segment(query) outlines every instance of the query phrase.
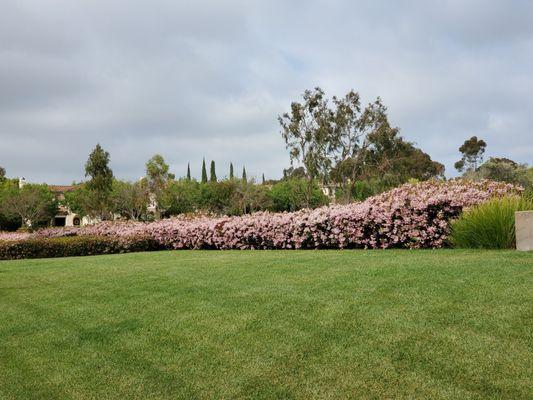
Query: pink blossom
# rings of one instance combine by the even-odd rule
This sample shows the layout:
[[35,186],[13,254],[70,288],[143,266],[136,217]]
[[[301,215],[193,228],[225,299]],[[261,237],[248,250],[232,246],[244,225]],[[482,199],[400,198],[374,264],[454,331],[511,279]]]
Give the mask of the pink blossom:
[[258,212],[250,215],[230,217],[218,217],[200,216],[196,218],[181,216],[149,223],[133,222],[104,222],[96,225],[77,228],[49,228],[30,234],[0,233],[0,240],[18,240],[30,237],[53,237],[79,235],[112,236],[134,241],[136,237],[150,237],[158,242],[162,248],[173,249],[267,249],[332,248],[436,248],[444,246],[449,232],[449,222],[460,214],[464,208],[479,204],[493,197],[520,193],[521,188],[506,183],[486,181],[475,182],[460,180],[452,180],[447,182],[431,181],[414,184],[408,184],[360,202],[343,205],[332,205],[312,210],[302,210],[291,213]]

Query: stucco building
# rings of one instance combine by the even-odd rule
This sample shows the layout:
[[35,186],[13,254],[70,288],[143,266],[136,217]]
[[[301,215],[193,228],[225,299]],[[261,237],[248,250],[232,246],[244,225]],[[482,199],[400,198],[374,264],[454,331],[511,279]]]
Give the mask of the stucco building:
[[[92,222],[86,217],[82,217],[77,214],[72,212],[64,203],[65,197],[65,193],[76,189],[76,185],[47,185],[54,194],[59,203],[58,212],[51,221],[51,226],[80,226],[89,224]],[[19,180],[19,188],[22,188],[27,182],[25,178],[21,177]]]
[[64,203],[65,197],[65,193],[75,190],[77,186],[69,185],[47,185],[54,194],[59,203],[58,213],[54,217],[52,224],[54,226],[76,226],[85,225],[87,221],[86,220],[84,224],[83,218],[76,214],[71,211]]

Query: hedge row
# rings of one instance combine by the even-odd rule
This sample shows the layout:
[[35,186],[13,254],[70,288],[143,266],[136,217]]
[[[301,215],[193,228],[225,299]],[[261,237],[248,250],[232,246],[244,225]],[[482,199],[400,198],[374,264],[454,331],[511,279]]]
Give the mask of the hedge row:
[[[72,255],[104,254],[157,249],[269,249],[374,248],[439,248],[447,245],[451,222],[461,214],[464,209],[483,203],[492,198],[520,194],[521,188],[505,183],[486,181],[475,182],[459,180],[446,181],[433,181],[412,185],[408,184],[358,203],[335,205],[290,213],[273,213],[263,212],[237,217],[207,217],[191,218],[183,217],[160,220],[152,223],[130,222],[107,222],[80,228],[46,229],[26,235],[27,240],[19,237],[5,236],[0,258],[54,257]],[[73,241],[55,242],[51,239],[61,237]]]
[[506,183],[486,181],[475,182],[460,180],[444,181],[430,181],[413,185],[407,184],[361,202],[344,205],[332,205],[311,210],[305,210],[289,213],[258,212],[250,215],[230,217],[207,217],[191,218],[183,217],[159,220],[151,223],[129,222],[108,222],[81,228],[65,228],[61,230],[46,230],[36,233],[41,236],[98,235],[114,237],[144,235],[152,237],[163,247],[169,249],[326,249],[353,248],[437,248],[446,246],[450,221],[459,216],[464,209],[484,202],[494,197],[500,197],[520,193],[520,188]]
[[162,247],[153,239],[146,236],[139,236],[127,238],[123,237],[117,238],[107,236],[73,236],[69,237],[45,238],[31,238],[26,240],[16,241],[0,241],[0,259],[5,260],[37,258],[63,257],[96,255],[159,250]]

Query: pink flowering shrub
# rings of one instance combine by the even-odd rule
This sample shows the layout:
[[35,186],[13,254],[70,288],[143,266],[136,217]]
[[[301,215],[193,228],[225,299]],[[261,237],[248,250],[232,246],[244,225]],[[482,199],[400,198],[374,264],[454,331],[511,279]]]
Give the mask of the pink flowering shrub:
[[0,241],[8,241],[10,242],[15,241],[19,241],[29,239],[32,235],[28,232],[4,232],[0,231]]
[[425,182],[414,185],[408,184],[358,203],[326,206],[312,210],[303,210],[291,213],[278,213],[260,212],[249,215],[233,217],[200,217],[196,218],[182,217],[162,220],[150,223],[130,222],[107,222],[80,228],[47,229],[34,233],[35,237],[88,236],[106,236],[121,239],[130,244],[136,237],[151,238],[162,248],[173,249],[304,249],[327,248],[438,248],[445,245],[451,220],[459,215],[464,208],[479,204],[493,197],[520,193],[520,188],[506,183],[487,181],[474,182],[459,180],[445,182]]

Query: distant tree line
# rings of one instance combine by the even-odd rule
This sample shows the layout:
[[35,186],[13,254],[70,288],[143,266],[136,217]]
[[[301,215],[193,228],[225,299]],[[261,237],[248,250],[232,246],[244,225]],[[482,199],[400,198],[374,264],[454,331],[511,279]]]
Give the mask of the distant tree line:
[[[0,166],[0,229],[11,230],[24,226],[30,229],[49,224],[61,205],[80,215],[102,220],[120,218],[136,220],[148,220],[190,213],[204,213],[238,215],[264,210],[275,211],[294,211],[307,207],[318,207],[331,201],[344,202],[363,199],[411,180],[444,179],[444,166],[401,136],[398,128],[391,125],[388,119],[387,110],[380,98],[363,107],[359,94],[352,90],[342,97],[327,98],[323,90],[318,87],[304,92],[301,102],[293,102],[288,112],[278,117],[282,135],[289,153],[291,165],[283,170],[283,177],[278,180],[267,180],[262,173],[260,182],[249,179],[244,165],[240,176],[235,175],[234,164],[230,163],[228,176],[220,180],[217,174],[215,161],[210,161],[208,173],[205,157],[202,161],[200,180],[193,179],[189,162],[185,176],[177,179],[162,156],[157,154],[147,161],[144,177],[134,183],[116,179],[110,166],[110,154],[98,143],[91,153],[85,165],[85,181],[75,184],[73,190],[64,193],[64,198],[60,202],[47,185],[26,184],[19,188],[18,180],[6,178],[6,170]],[[493,157],[483,163],[487,143],[473,135],[459,147],[461,158],[454,166],[467,179],[489,179],[520,184],[530,191],[533,186],[533,169],[508,159]]]
[[[232,162],[229,167],[229,177],[221,180],[217,179],[215,161],[210,162],[210,172],[208,177],[205,158],[202,162],[201,181],[191,178],[190,165],[188,163],[185,177],[176,179],[175,175],[169,172],[169,166],[161,155],[157,154],[146,163],[146,172],[145,177],[136,182],[128,182],[115,179],[109,165],[109,154],[97,145],[86,164],[87,181],[76,185],[76,189],[65,194],[65,204],[77,214],[105,220],[120,216],[124,218],[136,220],[146,220],[183,214],[203,212],[216,214],[239,215],[263,210],[278,211],[294,211],[307,206],[306,181],[300,177],[287,177],[278,181],[266,181],[263,174],[262,184],[258,184],[252,179],[247,179],[245,166],[239,179],[235,176]],[[311,208],[326,204],[329,200],[315,182],[311,199]]]
[[484,163],[483,158],[487,145],[486,141],[473,136],[463,143],[459,148],[462,158],[455,163],[455,168],[460,172],[464,178],[476,180],[483,179],[487,179],[506,182],[520,185],[525,188],[527,196],[533,196],[533,167],[530,167],[526,164],[521,164],[504,157],[491,157]]

